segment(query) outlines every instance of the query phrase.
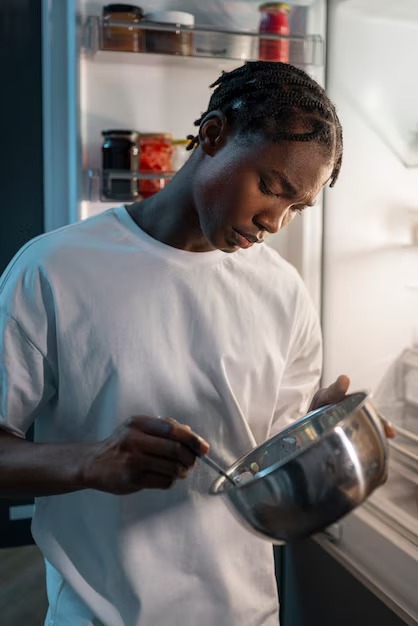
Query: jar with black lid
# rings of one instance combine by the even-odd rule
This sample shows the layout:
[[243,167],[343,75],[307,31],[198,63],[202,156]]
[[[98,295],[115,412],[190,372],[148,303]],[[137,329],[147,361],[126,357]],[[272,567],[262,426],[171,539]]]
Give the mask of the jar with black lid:
[[[143,9],[135,5],[125,4],[110,4],[103,7],[102,49],[119,51],[140,52],[143,50],[143,33],[141,29],[135,27],[143,18],[144,14]],[[113,26],[112,22],[123,23],[119,26]]]
[[104,140],[102,147],[102,194],[105,199],[116,200],[131,200],[136,199],[139,195],[137,174],[139,167],[139,132],[132,130],[107,130],[102,132]]

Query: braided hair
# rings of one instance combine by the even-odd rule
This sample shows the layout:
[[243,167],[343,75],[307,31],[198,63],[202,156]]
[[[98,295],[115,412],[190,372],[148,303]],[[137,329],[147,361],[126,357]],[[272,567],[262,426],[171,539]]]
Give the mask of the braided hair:
[[[208,109],[193,124],[199,127],[207,114],[215,110],[223,111],[229,124],[240,134],[262,132],[274,143],[282,140],[295,141],[316,141],[334,152],[334,167],[331,177],[330,188],[335,184],[341,167],[343,147],[342,129],[334,106],[321,86],[302,70],[286,63],[262,61],[253,61],[229,72],[225,72],[209,87],[215,87],[209,102]],[[199,136],[189,135],[190,142],[186,149],[192,150],[199,142]],[[295,132],[302,127],[306,128],[306,132]]]

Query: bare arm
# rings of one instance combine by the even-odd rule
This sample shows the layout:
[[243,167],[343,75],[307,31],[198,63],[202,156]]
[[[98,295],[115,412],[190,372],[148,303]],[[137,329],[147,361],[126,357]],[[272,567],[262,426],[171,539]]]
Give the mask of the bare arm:
[[89,488],[116,494],[127,494],[146,488],[170,488],[177,478],[185,478],[189,469],[194,465],[196,457],[207,452],[209,448],[208,444],[185,426],[171,420],[166,420],[145,416],[139,416],[130,419],[121,426],[106,440],[96,443],[69,443],[57,444],[28,442],[0,429],[0,497],[34,497],[61,494]]
[[65,493],[86,488],[83,479],[82,467],[89,454],[91,446],[87,444],[39,444],[24,440],[5,431],[0,429],[0,497],[32,497]]

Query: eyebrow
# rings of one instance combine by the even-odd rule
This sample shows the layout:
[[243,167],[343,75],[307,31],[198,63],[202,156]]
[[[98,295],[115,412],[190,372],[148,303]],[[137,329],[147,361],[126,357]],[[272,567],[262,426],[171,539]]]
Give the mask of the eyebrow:
[[[284,173],[280,172],[277,170],[271,170],[271,173],[277,178],[278,178],[282,187],[290,198],[294,198],[299,195],[297,189]],[[305,203],[305,205],[310,207],[315,205],[315,201],[314,203]]]
[[271,170],[271,172],[275,177],[279,178],[281,185],[289,196],[294,197],[298,195],[297,189],[296,188],[286,176],[286,175],[281,172],[277,170]]

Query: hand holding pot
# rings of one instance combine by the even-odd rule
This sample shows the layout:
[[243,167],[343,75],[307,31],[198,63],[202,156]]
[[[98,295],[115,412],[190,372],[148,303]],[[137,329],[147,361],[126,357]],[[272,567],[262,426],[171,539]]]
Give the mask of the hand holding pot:
[[[345,375],[339,375],[336,381],[329,386],[318,390],[313,397],[309,408],[309,412],[329,404],[335,404],[343,400],[347,394],[350,383],[349,377]],[[396,435],[396,431],[391,423],[382,417],[380,416],[384,429],[387,438],[394,438]]]

